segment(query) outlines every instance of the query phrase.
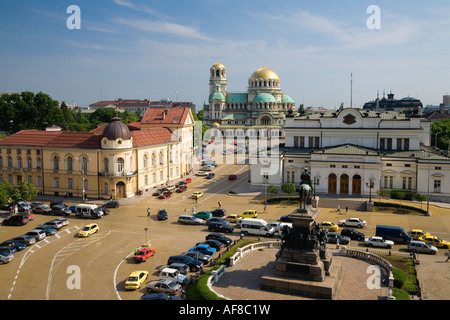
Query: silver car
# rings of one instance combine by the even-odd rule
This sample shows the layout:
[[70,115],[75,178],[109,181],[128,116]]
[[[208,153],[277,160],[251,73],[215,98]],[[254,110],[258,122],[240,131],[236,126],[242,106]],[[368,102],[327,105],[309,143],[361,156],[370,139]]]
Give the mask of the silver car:
[[160,292],[175,295],[180,292],[181,292],[182,288],[181,285],[174,281],[170,280],[167,280],[163,279],[165,280],[154,281],[147,284],[147,288],[149,292]]
[[434,246],[428,244],[422,241],[410,241],[410,243],[408,245],[408,250],[409,250],[416,253],[427,253],[436,254],[438,251],[438,249]]
[[3,251],[2,253],[0,250],[0,264],[5,264],[10,262],[14,257],[15,256],[11,253],[10,253]]

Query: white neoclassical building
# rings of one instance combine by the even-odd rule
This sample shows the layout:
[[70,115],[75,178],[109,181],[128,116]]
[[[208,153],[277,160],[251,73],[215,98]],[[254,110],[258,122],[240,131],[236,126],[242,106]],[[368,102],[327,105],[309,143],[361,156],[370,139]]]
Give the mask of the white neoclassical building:
[[311,173],[311,177],[315,182],[316,194],[357,195],[368,196],[371,191],[374,195],[379,189],[392,190],[408,190],[430,196],[430,200],[450,202],[450,158],[435,152],[430,148],[430,130],[431,122],[419,117],[408,117],[404,114],[391,111],[379,112],[348,108],[341,111],[332,111],[305,116],[286,118],[286,142],[284,147],[270,150],[267,158],[254,155],[251,160],[251,186],[253,190],[261,190],[270,185],[279,186],[288,181],[296,185],[300,184],[300,175],[306,168]]

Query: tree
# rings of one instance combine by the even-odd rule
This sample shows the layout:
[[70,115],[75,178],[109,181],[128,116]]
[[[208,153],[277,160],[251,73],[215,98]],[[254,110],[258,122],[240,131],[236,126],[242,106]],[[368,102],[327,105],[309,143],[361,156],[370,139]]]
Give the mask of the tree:
[[415,198],[416,201],[420,202],[421,206],[421,210],[422,208],[422,203],[423,201],[427,201],[427,196],[423,195],[419,193],[416,193]]
[[439,134],[437,136],[437,144],[438,148],[446,150],[450,149],[449,145],[450,139],[450,119],[441,119],[432,124],[432,137],[431,145],[435,146],[436,137],[435,133]]
[[303,116],[305,113],[304,104],[300,104],[300,105],[298,110],[299,116]]
[[284,183],[282,186],[282,191],[288,194],[289,194],[289,200],[290,198],[290,194],[295,192],[296,190],[295,184],[287,182],[289,183]]
[[271,185],[267,188],[267,192],[274,194],[277,194],[278,192],[278,188],[273,185]]
[[8,181],[4,180],[0,185],[0,199],[1,197],[0,204],[4,203],[3,202],[6,198],[6,202],[10,199],[15,202],[23,200],[24,201],[28,201],[36,197],[38,192],[34,185],[27,182],[22,181],[15,185],[10,184]]
[[203,121],[204,116],[204,112],[205,111],[201,110],[196,114],[198,115],[196,115],[198,120]]

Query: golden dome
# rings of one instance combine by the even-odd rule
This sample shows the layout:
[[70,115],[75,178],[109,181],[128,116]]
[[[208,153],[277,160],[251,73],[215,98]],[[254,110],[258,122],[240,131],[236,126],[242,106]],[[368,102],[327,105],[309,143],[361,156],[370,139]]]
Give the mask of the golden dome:
[[279,78],[277,74],[272,70],[264,66],[264,67],[259,69],[253,73],[249,80],[251,81],[260,80],[279,80]]
[[223,64],[218,61],[210,68],[213,69],[218,69],[216,68],[222,69],[226,69],[226,68]]

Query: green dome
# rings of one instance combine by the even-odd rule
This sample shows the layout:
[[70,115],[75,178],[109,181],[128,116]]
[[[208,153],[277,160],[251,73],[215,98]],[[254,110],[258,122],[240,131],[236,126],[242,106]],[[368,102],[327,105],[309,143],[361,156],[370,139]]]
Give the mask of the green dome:
[[282,102],[285,103],[294,103],[293,99],[288,95],[284,94],[283,93],[283,97]]
[[224,97],[223,93],[219,92],[216,92],[212,93],[209,97],[210,102],[212,100],[225,100],[225,95]]
[[277,103],[277,102],[274,96],[268,93],[260,93],[259,95],[255,97],[254,102],[260,102],[264,103],[268,102]]

